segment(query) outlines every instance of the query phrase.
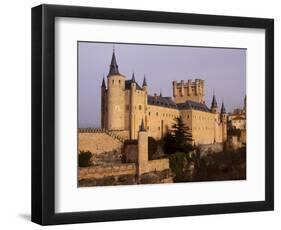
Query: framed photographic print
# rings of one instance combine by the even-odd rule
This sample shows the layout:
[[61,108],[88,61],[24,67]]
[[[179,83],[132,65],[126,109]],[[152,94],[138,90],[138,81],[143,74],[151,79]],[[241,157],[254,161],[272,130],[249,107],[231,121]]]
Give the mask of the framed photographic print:
[[270,19],[191,14],[85,7],[49,5],[40,5],[32,9],[32,221],[43,225],[154,218],[229,213],[273,210],[274,205],[274,21]]

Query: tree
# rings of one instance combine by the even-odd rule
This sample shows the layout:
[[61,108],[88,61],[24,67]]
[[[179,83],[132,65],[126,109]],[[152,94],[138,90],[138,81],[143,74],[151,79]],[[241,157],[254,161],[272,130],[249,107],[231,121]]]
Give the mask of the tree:
[[192,141],[192,136],[190,132],[188,130],[183,121],[181,116],[176,118],[175,117],[175,122],[172,126],[172,134],[174,137],[176,141],[177,147],[180,148],[184,148],[188,143]]
[[156,140],[152,137],[149,136],[148,139],[148,154],[149,160],[152,160],[153,159],[153,155],[156,153],[158,145]]
[[92,153],[89,151],[81,151],[78,156],[78,161],[79,167],[86,167],[91,166],[92,162],[91,163]]
[[172,154],[176,152],[177,150],[177,145],[175,137],[169,132],[167,132],[167,133],[163,139],[163,149],[166,154]]
[[176,152],[183,152],[187,153],[193,150],[193,146],[189,143],[192,142],[192,136],[190,132],[185,125],[181,117],[179,117],[175,119],[175,124],[173,124],[172,129],[171,131],[167,132],[167,133],[163,140],[164,144],[164,152],[168,154],[172,154]]

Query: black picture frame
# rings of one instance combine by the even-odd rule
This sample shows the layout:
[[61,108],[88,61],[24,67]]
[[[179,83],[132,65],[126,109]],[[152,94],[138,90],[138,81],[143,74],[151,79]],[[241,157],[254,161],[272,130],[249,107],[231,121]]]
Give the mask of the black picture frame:
[[[215,214],[245,212],[274,210],[274,204],[274,23],[273,19],[239,17],[179,13],[100,8],[56,5],[41,5],[32,8],[32,210],[32,221],[42,225],[65,224],[91,222],[124,220],[150,218],[157,218]],[[264,28],[266,36],[265,41],[265,90],[266,94],[265,99],[265,144],[265,201],[195,205],[130,209],[64,213],[55,213],[55,45],[55,41],[55,17],[62,17],[117,20],[163,23],[220,26],[250,28]]]

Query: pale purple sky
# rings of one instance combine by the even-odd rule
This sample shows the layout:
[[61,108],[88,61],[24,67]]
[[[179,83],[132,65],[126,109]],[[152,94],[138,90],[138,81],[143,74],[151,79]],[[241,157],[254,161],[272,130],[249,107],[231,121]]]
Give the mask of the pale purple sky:
[[169,46],[130,44],[102,43],[90,42],[78,42],[78,94],[79,98],[78,105],[78,127],[100,127],[100,109],[101,105],[100,88],[103,76],[107,76],[114,46],[118,66],[121,74],[125,75],[127,80],[131,79],[132,74],[134,71],[136,80],[142,86],[144,73],[146,76],[149,94],[159,93],[161,89],[163,96],[172,96],[172,80],[178,81],[198,78],[205,80],[205,101],[209,108],[214,90],[219,108],[223,99],[227,112],[231,111],[235,108],[242,107],[244,98],[246,94],[246,49],[215,48],[205,47]]

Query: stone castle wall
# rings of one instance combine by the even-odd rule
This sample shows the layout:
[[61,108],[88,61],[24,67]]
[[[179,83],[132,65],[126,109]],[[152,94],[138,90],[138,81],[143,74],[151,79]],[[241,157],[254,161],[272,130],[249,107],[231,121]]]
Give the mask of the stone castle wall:
[[97,133],[91,132],[87,133],[79,132],[78,135],[78,147],[79,151],[89,151],[94,154],[98,154],[115,150],[120,151],[123,145],[124,144],[117,139],[105,133]]
[[175,118],[180,116],[180,113],[178,109],[164,107],[152,105],[148,105],[146,114],[145,119],[145,123],[148,133],[148,135],[158,140],[164,137],[168,130],[170,130],[175,122]]
[[174,81],[173,84],[173,93],[174,99],[176,103],[183,103],[188,100],[190,100],[195,101],[200,103],[204,103],[205,99],[204,98],[204,81],[199,79],[196,79],[196,80],[192,82],[193,81],[189,80],[186,82],[183,81],[179,82]]
[[136,173],[136,164],[132,163],[125,163],[127,164],[121,163],[123,164],[115,164],[104,166],[87,167],[79,168],[79,180],[85,179],[89,179],[102,178],[112,176],[131,175],[135,175]]
[[162,171],[168,169],[169,169],[169,159],[158,159],[154,160],[151,160],[147,162],[147,172]]

